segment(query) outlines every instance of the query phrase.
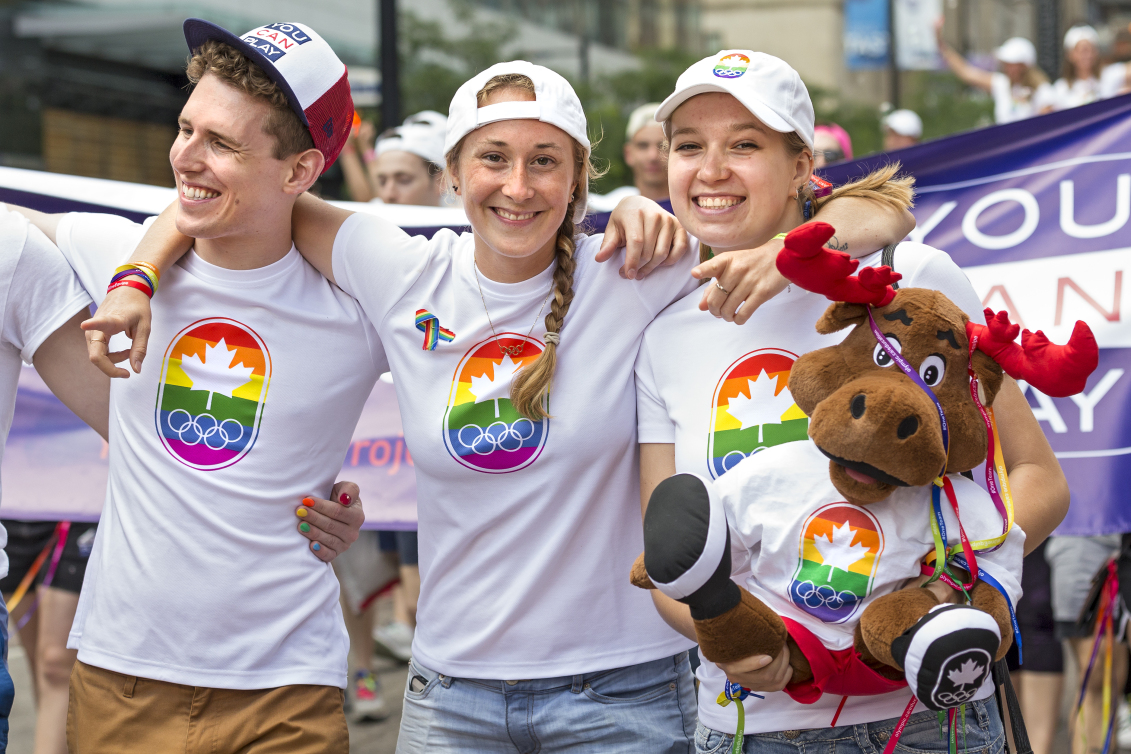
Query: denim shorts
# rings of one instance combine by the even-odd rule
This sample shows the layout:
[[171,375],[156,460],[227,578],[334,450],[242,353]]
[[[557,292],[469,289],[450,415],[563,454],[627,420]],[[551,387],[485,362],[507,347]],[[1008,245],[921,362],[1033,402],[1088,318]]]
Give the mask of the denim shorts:
[[[898,720],[891,719],[869,723],[839,727],[752,734],[744,736],[743,754],[881,754]],[[999,754],[1003,751],[1005,739],[1001,720],[992,697],[966,704],[965,727],[959,727],[957,749],[968,754]],[[907,754],[944,754],[949,750],[945,727],[940,727],[938,712],[926,711],[912,715],[894,750]],[[695,743],[697,754],[725,754],[729,751],[734,737],[708,728],[700,724],[697,729]]]
[[687,651],[675,656],[622,668],[569,677],[512,681],[454,678],[433,672],[414,660],[410,663],[397,748],[397,754],[421,754],[432,751],[521,754],[564,752],[583,754],[691,753],[695,751],[696,697]]

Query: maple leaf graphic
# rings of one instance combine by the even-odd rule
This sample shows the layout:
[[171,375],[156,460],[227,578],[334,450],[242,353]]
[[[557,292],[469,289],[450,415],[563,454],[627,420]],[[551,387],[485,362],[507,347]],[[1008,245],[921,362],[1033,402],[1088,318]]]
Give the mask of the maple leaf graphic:
[[728,401],[727,412],[741,423],[742,430],[755,426],[759,427],[759,443],[763,443],[763,429],[765,424],[781,424],[783,415],[793,406],[793,399],[787,386],[776,396],[777,380],[769,376],[764,368],[754,380],[747,380],[747,394],[740,393]]
[[869,548],[860,543],[853,544],[856,533],[851,527],[849,522],[845,521],[842,525],[833,527],[831,539],[824,535],[814,536],[813,543],[820,554],[824,565],[830,568],[827,581],[831,581],[834,568],[847,572],[850,567],[868,554]]
[[512,360],[509,354],[503,356],[502,363],[493,364],[491,375],[473,376],[469,390],[475,397],[475,404],[489,400],[495,400],[495,418],[500,417],[498,399],[510,399],[510,389],[515,373],[522,367]]
[[241,363],[233,365],[237,352],[227,346],[224,337],[214,346],[206,344],[204,361],[195,353],[181,359],[181,367],[192,383],[190,389],[208,391],[206,410],[210,410],[213,396],[216,392],[232,399],[234,391],[250,382],[253,368],[245,366]]
[[973,660],[966,660],[959,668],[948,672],[948,679],[957,686],[964,686],[969,685],[977,681],[981,677],[984,667],[978,664]]

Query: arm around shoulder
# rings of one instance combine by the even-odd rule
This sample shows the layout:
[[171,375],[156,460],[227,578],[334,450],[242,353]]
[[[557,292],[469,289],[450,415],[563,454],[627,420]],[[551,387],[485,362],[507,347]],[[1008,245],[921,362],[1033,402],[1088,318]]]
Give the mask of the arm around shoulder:
[[304,193],[296,200],[292,215],[292,238],[300,254],[325,277],[332,282],[336,282],[333,272],[333,252],[336,238],[344,222],[354,213],[336,207],[308,193]]
[[33,360],[35,368],[52,392],[70,409],[105,439],[108,435],[109,391],[109,378],[97,369],[89,360],[86,341],[79,325],[89,314],[84,307],[47,338],[34,353]]

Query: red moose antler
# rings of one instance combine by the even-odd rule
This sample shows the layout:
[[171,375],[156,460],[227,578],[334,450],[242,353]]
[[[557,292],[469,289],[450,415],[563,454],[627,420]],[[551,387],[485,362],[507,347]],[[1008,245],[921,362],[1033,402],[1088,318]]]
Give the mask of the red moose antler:
[[831,225],[821,222],[813,222],[799,226],[786,236],[784,248],[779,252],[776,262],[778,270],[789,280],[807,290],[824,295],[831,300],[882,307],[891,302],[896,293],[890,284],[901,279],[901,275],[892,271],[889,267],[865,268],[856,276],[852,276],[859,264],[843,252],[829,250],[824,245],[836,232]]
[[972,350],[977,349],[989,355],[1012,377],[1025,381],[1044,394],[1055,397],[1065,397],[1083,392],[1087,377],[1098,367],[1098,348],[1094,335],[1086,323],[1077,320],[1068,343],[1062,347],[1051,343],[1041,330],[1033,333],[1026,329],[1021,334],[1021,346],[1014,342],[1020,328],[1010,322],[1006,312],[995,313],[987,308],[985,314],[987,322],[985,326],[971,322],[967,322],[967,334]]

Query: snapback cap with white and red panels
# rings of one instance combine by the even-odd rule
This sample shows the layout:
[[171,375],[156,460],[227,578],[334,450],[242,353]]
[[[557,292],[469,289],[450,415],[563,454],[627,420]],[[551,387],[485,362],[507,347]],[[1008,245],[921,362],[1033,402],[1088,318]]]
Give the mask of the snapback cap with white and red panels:
[[354,108],[345,66],[325,40],[305,24],[280,22],[257,27],[239,37],[215,24],[198,18],[189,18],[184,23],[184,33],[190,52],[194,52],[211,39],[235,47],[261,68],[284,92],[293,110],[310,132],[316,148],[325,156],[325,168],[329,168],[338,157],[351,131]]

